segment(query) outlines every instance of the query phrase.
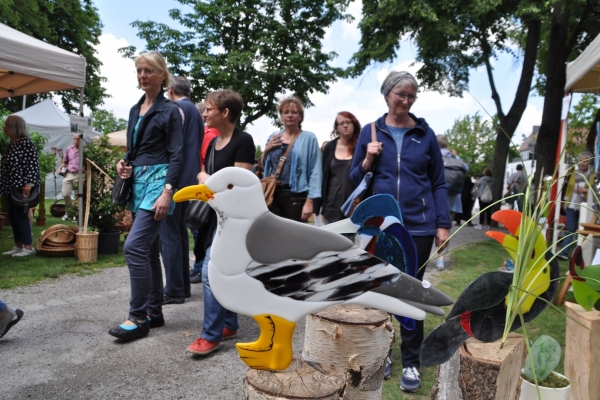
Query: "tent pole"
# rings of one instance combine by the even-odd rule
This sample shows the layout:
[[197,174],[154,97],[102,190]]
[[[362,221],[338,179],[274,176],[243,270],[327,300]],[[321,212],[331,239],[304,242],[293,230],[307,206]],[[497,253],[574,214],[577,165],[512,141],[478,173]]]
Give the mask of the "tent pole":
[[26,106],[26,95],[23,95],[22,111],[23,110],[25,110]]
[[[83,171],[83,158],[83,134],[80,134],[79,147],[79,160],[78,183],[78,204],[79,214],[78,218],[79,226],[79,231],[81,234],[83,227]],[[80,106],[80,116],[84,116],[83,109],[83,103],[84,95],[83,88],[79,88]]]

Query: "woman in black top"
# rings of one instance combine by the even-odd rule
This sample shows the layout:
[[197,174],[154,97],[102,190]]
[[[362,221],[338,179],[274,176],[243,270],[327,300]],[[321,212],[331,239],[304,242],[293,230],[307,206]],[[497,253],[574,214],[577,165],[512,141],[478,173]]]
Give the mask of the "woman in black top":
[[2,254],[17,257],[32,255],[35,251],[32,246],[32,232],[27,210],[23,207],[18,207],[12,200],[10,194],[10,188],[22,188],[23,196],[28,197],[33,187],[40,185],[40,172],[37,151],[34,143],[30,140],[25,121],[20,116],[9,116],[6,120],[4,126],[4,133],[10,139],[10,143],[2,158],[0,173],[1,178],[0,193],[8,197],[8,214],[11,224],[15,243],[13,249]]
[[327,143],[323,151],[323,171],[322,196],[316,204],[314,211],[316,215],[322,214],[326,223],[332,223],[346,218],[340,208],[353,191],[356,186],[349,180],[349,172],[358,136],[361,129],[361,125],[353,114],[343,111],[338,114],[334,123],[334,129],[331,135],[333,140]]
[[[251,170],[254,163],[255,149],[253,139],[249,134],[234,127],[244,107],[242,96],[238,93],[227,89],[209,93],[206,98],[206,107],[203,116],[207,127],[217,129],[220,135],[212,140],[208,148],[204,164],[198,177],[199,183],[203,183],[214,173],[226,167],[238,167]],[[197,259],[204,253],[204,261],[202,265],[202,278],[204,294],[204,306],[203,329],[200,336],[187,348],[188,352],[199,355],[206,355],[216,350],[222,340],[236,337],[238,327],[237,314],[227,310],[217,301],[212,292],[208,278],[208,264],[210,260],[210,246],[216,225],[216,215],[212,226],[202,229],[199,234],[195,250]]]

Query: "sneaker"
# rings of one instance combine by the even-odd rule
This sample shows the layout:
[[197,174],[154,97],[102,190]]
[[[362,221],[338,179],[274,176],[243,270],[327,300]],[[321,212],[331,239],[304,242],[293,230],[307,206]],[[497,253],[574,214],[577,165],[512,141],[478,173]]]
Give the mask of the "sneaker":
[[485,227],[484,225],[484,230],[488,230],[491,228],[489,227],[491,226],[487,225]]
[[569,256],[565,254],[561,253],[560,253],[556,256],[559,258],[563,260],[569,260]]
[[384,380],[387,380],[391,378],[392,374],[392,363],[390,357],[388,356],[385,361],[384,378]]
[[163,305],[178,304],[184,304],[185,302],[185,297],[171,297],[165,294],[163,300]]
[[475,226],[474,229],[478,229],[479,230],[483,229],[482,225],[480,224],[479,224]]
[[12,250],[8,251],[2,253],[2,255],[13,255],[22,251],[24,249],[21,247],[14,246]]
[[436,264],[437,268],[439,271],[443,271],[445,268],[444,264],[444,260],[440,258],[441,259],[438,259]]
[[217,342],[211,342],[206,340],[202,338],[198,338],[197,340],[190,345],[187,349],[188,352],[198,355],[206,355],[218,349],[221,343]]
[[190,275],[190,283],[195,284],[199,283],[202,281],[202,277],[200,273],[195,273]]
[[61,221],[65,221],[69,218],[68,214],[65,213],[61,219],[63,220]]
[[401,390],[408,392],[414,392],[420,388],[421,382],[419,377],[419,373],[416,367],[409,367],[403,369],[403,375],[400,386]]
[[237,330],[231,330],[225,327],[224,326],[222,333],[223,337],[222,340],[226,340],[234,338],[237,336]]
[[25,313],[19,309],[15,309],[11,307],[7,307],[7,312],[5,316],[0,319],[0,338],[2,338],[14,325],[18,323]]
[[77,217],[74,216],[72,220],[72,222],[76,223],[77,221]]
[[32,248],[31,250],[25,249],[27,248],[22,248],[20,252],[13,254],[12,257],[22,257],[32,255],[36,254],[35,253],[35,249]]

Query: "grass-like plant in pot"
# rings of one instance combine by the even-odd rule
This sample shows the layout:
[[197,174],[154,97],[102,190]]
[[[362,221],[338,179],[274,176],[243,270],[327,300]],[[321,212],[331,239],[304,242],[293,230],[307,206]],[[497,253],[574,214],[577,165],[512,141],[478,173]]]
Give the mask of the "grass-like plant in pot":
[[561,349],[559,344],[554,338],[544,335],[537,339],[535,343],[530,344],[530,350],[523,367],[521,394],[522,400],[543,398],[541,399],[566,399],[570,389],[571,382],[564,376],[553,371],[560,362],[561,354]]

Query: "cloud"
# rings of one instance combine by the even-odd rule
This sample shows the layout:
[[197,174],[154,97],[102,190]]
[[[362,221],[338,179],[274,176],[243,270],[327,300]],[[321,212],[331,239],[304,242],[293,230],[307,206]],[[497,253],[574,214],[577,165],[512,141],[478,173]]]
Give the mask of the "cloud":
[[353,21],[349,23],[344,21],[342,25],[342,38],[345,40],[349,40],[357,42],[361,39],[360,31],[358,25],[362,18],[362,0],[355,0],[350,3],[346,11],[349,14],[354,17]]

